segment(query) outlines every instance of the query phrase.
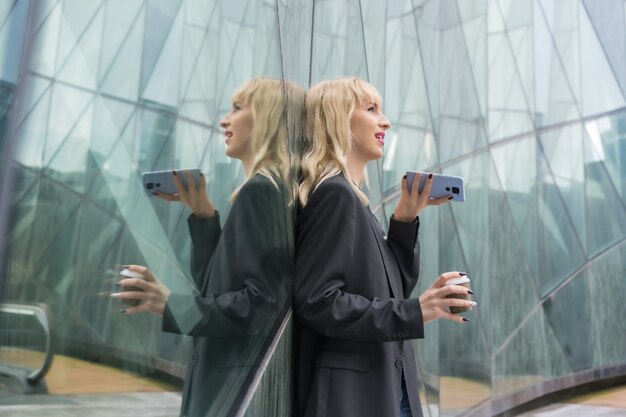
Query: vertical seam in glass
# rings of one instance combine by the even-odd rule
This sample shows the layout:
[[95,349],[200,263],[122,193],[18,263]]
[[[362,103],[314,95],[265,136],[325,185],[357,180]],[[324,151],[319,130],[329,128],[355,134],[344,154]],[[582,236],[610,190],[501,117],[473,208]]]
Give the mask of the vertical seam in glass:
[[358,3],[360,19],[361,32],[363,45],[364,58],[365,62],[366,78],[368,82],[371,82],[370,78],[368,65],[367,50],[365,34],[363,20],[363,15],[362,4],[361,0],[358,0]]
[[291,306],[286,313],[271,343],[264,355],[251,383],[242,400],[242,402],[234,417],[243,417],[261,381],[261,379],[266,370],[282,336],[292,316],[292,309]]
[[310,42],[309,61],[309,73],[308,86],[311,87],[312,81],[313,54],[314,35],[315,11],[316,0],[312,1],[311,25],[311,38]]

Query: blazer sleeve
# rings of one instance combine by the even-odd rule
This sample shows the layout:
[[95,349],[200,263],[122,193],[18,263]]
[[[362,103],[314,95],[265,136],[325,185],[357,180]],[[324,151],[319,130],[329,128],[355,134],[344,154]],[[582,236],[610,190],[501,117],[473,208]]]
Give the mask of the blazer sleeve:
[[[352,340],[375,341],[386,341],[419,338],[423,337],[423,324],[419,300],[400,300],[396,299],[382,300],[376,297],[369,299],[359,294],[346,292],[346,281],[386,279],[379,276],[369,276],[349,277],[350,270],[354,262],[359,262],[356,253],[360,245],[356,240],[356,212],[363,208],[358,206],[362,204],[354,192],[346,185],[330,180],[324,181],[313,193],[307,205],[302,210],[298,219],[294,301],[296,313],[299,321],[317,332],[329,337]],[[381,256],[378,252],[371,256]],[[371,254],[358,254],[362,257]]]
[[206,276],[206,269],[218,243],[221,233],[219,213],[217,211],[215,216],[208,218],[199,218],[192,214],[189,216],[187,221],[192,243],[191,266],[191,273],[198,290],[201,291],[204,285],[204,279]]
[[265,333],[288,304],[288,286],[293,265],[289,258],[288,234],[285,228],[288,223],[284,198],[281,192],[269,181],[255,182],[241,189],[232,208],[209,271],[206,295],[195,295],[171,294],[166,305],[163,321],[163,330],[193,336],[213,336],[220,337],[243,336]]
[[418,281],[420,264],[420,246],[418,236],[420,222],[417,216],[413,222],[402,222],[395,220],[392,215],[390,221],[387,239],[387,243],[395,257],[401,272],[404,298],[409,298]]

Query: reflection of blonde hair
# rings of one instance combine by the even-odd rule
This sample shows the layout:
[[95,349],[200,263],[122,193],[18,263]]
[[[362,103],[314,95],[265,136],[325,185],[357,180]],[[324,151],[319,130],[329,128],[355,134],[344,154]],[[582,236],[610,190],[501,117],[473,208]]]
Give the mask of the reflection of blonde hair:
[[345,178],[364,204],[368,203],[367,196],[352,182],[347,166],[347,157],[352,145],[352,136],[350,126],[351,117],[355,107],[364,103],[372,102],[381,105],[380,95],[374,86],[358,78],[350,77],[331,81],[323,81],[310,88],[306,98],[306,135],[305,144],[301,161],[301,174],[302,180],[299,186],[299,200],[302,206],[306,205],[310,193],[322,182],[332,176],[342,173]]
[[[251,107],[253,118],[253,128],[250,139],[250,145],[255,157],[249,179],[258,174],[266,176],[276,185],[276,180],[280,181],[286,186],[295,189],[295,179],[291,171],[290,144],[301,141],[304,122],[304,108],[305,92],[304,88],[295,83],[283,80],[267,78],[253,78],[236,89],[232,97],[232,102],[243,102]],[[235,199],[238,192],[238,188],[231,197],[231,201]]]

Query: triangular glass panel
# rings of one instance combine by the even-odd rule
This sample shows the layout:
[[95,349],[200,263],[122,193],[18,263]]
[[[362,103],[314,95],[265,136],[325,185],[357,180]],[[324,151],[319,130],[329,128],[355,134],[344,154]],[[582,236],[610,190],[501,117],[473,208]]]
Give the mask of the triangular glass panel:
[[30,69],[42,75],[50,77],[54,77],[56,72],[56,55],[60,29],[62,22],[62,2],[58,1],[42,23],[34,35],[31,46],[31,58],[29,64]]
[[465,47],[468,52],[468,57],[477,97],[480,107],[480,115],[487,115],[487,92],[488,88],[487,79],[487,46],[485,41],[487,36],[487,27],[485,10],[474,11],[480,13],[478,17],[470,20],[463,19],[463,28],[465,43]]
[[503,33],[490,33],[488,37],[488,56],[489,67],[488,100],[489,105],[488,118],[488,129],[489,141],[494,142],[524,132],[534,131],[534,127],[530,112],[529,103],[520,80],[513,53],[510,46],[507,34]]
[[10,13],[4,14],[8,11],[0,11],[0,42],[0,49],[2,52],[0,55],[0,79],[13,84],[17,84],[18,80],[22,54],[27,25],[29,2],[4,2],[5,5],[12,5]]
[[621,88],[622,95],[626,95],[626,61],[624,58],[626,55],[626,38],[625,34],[626,22],[626,5],[623,1],[617,0],[613,0],[601,2],[587,0],[583,0],[584,8],[581,12],[586,12],[592,24],[600,42],[602,49],[605,53],[614,75]]
[[578,123],[566,125],[559,129],[553,129],[541,132],[538,136],[547,165],[546,169],[552,174],[544,178],[544,183],[550,183],[553,178],[556,192],[562,198],[564,206],[567,210],[564,214],[570,217],[584,253],[587,253],[587,234],[585,208],[585,185],[583,141],[582,126]]
[[[47,263],[53,264],[72,258],[66,254],[71,254],[71,244],[64,246],[58,246],[54,243],[59,234],[63,235],[73,228],[75,211],[81,201],[81,197],[77,194],[68,190],[63,183],[42,177],[39,180],[39,191],[36,202],[37,206],[37,213],[32,226],[33,230],[31,259],[35,262],[35,266]],[[45,253],[62,247],[65,254],[57,257],[47,257]],[[55,280],[59,276],[52,276],[50,280]],[[49,261],[55,258],[55,262]],[[51,288],[55,285],[51,282]],[[74,243],[81,244],[79,241]]]
[[17,149],[14,157],[15,161],[28,167],[38,168],[43,166],[43,157],[46,144],[46,137],[49,133],[48,122],[52,92],[50,87],[33,108],[29,111],[28,115],[22,122],[16,134],[18,141]]
[[[529,221],[522,214],[521,204],[510,201],[519,195],[523,195],[529,184],[517,181],[512,175],[506,175],[507,171],[501,172],[502,167],[495,168],[491,165],[489,177],[489,221],[488,226],[490,254],[488,258],[488,269],[490,275],[497,274],[499,279],[490,281],[487,295],[481,294],[481,315],[485,321],[485,328],[490,329],[489,338],[491,351],[495,351],[517,327],[539,301],[539,297],[537,289],[535,268],[528,256],[527,243],[530,239],[523,234],[524,222]],[[501,160],[501,156],[495,154],[491,159],[497,163]],[[485,277],[474,277],[478,280],[487,278]]]
[[[153,63],[149,73],[149,79],[143,80],[145,88],[142,94],[143,99],[175,107],[177,107],[179,102],[180,76],[180,65],[183,35],[184,14],[182,7],[169,31],[168,35],[160,49],[157,58]],[[146,62],[142,63],[145,67]]]
[[[181,19],[184,15],[184,9],[180,7],[182,0],[148,0],[145,7],[146,11],[145,13],[146,19],[143,50],[142,54],[140,88],[140,92],[144,90],[150,79],[155,68],[155,64],[160,56],[165,55],[167,59],[171,59],[171,56],[164,52],[164,47],[168,38],[172,37],[172,32],[176,18]],[[175,48],[180,49],[180,40],[173,45],[169,46]],[[175,39],[180,37],[180,34],[174,34]],[[181,26],[175,31],[180,32]],[[178,60],[173,63],[178,66]]]
[[440,31],[436,24],[431,23],[439,21],[439,3],[433,2],[426,2],[420,10],[414,9],[413,14],[417,23],[418,36],[421,53],[421,57],[425,82],[425,91],[429,101],[433,127],[432,126],[435,137],[439,137],[440,104],[439,103],[440,73],[439,69],[441,57],[440,36]]
[[626,207],[618,192],[618,184],[614,183],[608,174],[605,162],[610,149],[605,149],[599,132],[604,130],[602,126],[607,121],[606,117],[594,121],[586,123],[586,127],[584,136],[585,174],[586,205],[589,255],[593,256],[626,235]]
[[617,81],[615,73],[608,61],[605,50],[599,40],[597,33],[589,20],[589,16],[584,9],[579,13],[580,25],[579,43],[581,54],[580,60],[581,72],[583,117],[606,112],[626,106],[626,101]]
[[64,139],[62,144],[56,151],[45,168],[45,173],[51,178],[57,179],[78,192],[84,192],[89,173],[87,171],[87,160],[92,131],[93,111],[93,100],[68,134]]
[[572,370],[566,360],[561,345],[559,344],[546,321],[543,309],[536,309],[510,337],[506,344],[499,349],[493,360],[492,379],[493,396],[499,396],[533,386],[546,380],[551,380],[572,373]]
[[578,22],[576,2],[572,2],[571,7],[557,7],[554,2],[540,2],[535,0],[534,48],[535,52],[534,67],[535,110],[534,118],[538,127],[551,125],[580,118],[581,108],[579,48],[578,47]]
[[585,124],[586,131],[589,137],[594,139],[595,146],[604,157],[604,165],[622,200],[626,204],[626,164],[623,163],[626,161],[626,111],[601,117],[597,119],[587,121]]
[[626,333],[626,320],[621,319],[626,316],[626,304],[623,299],[624,289],[624,276],[626,276],[626,245],[623,240],[617,245],[589,264],[590,274],[589,286],[590,330],[586,337],[590,342],[593,349],[593,364],[589,367],[595,369],[622,365],[626,356],[626,344],[623,337]]
[[58,80],[89,89],[93,90],[97,88],[98,65],[103,33],[104,10],[100,9],[83,33],[67,59],[62,65],[57,75]]
[[139,69],[141,66],[141,57],[140,52],[143,46],[144,13],[142,8],[139,16],[135,19],[134,24],[116,55],[110,66],[102,70],[102,83],[100,87],[102,92],[108,94],[135,102],[138,98],[139,86]]
[[94,17],[103,9],[103,1],[64,0],[63,5],[60,28],[59,31],[59,42],[55,46],[57,54],[55,74],[62,68],[71,52],[75,49],[85,32],[93,22]]
[[561,280],[584,262],[584,256],[580,242],[566,208],[555,184],[555,180],[543,155],[536,147],[535,137],[528,137],[505,146],[495,147],[492,151],[499,178],[502,182],[518,231],[516,235],[523,241],[526,256],[534,273],[542,296],[555,287]]
[[[95,155],[100,155],[100,157],[107,157],[115,143],[119,140],[123,131],[127,128],[130,118],[134,113],[136,107],[117,100],[112,100],[97,96],[94,104],[96,117],[93,122],[93,131],[91,138],[90,151]],[[131,143],[129,149],[133,149]]]
[[589,275],[588,270],[585,270],[569,281],[555,293],[551,295],[543,304],[548,324],[558,340],[565,357],[573,371],[577,372],[593,368],[593,349],[591,337],[580,338],[580,334],[591,335],[591,310],[595,300],[590,297],[589,284]]
[[49,92],[53,81],[38,77],[30,77],[27,89],[28,93],[22,95],[20,100],[16,103],[19,107],[14,114],[22,119],[17,122],[20,127],[24,120],[30,116],[30,113],[33,109],[42,99],[45,92]]
[[105,21],[104,25],[103,38],[107,42],[102,42],[100,54],[98,77],[98,84],[100,85],[107,74],[110,67],[126,41],[132,28],[137,22],[139,18],[143,18],[144,15],[140,13],[144,6],[144,2],[140,1],[129,2],[126,0],[108,0],[105,6]]
[[483,146],[487,143],[484,133],[483,116],[474,83],[472,67],[465,48],[458,49],[458,45],[464,45],[464,34],[462,25],[455,25],[442,32],[441,37],[442,60],[440,68],[440,76],[447,82],[440,84],[440,92],[439,149],[440,162],[444,162],[465,154]]
[[176,141],[176,154],[179,155],[179,159],[181,166],[188,167],[196,167],[200,166],[202,157],[207,151],[209,144],[207,136],[207,132],[205,128],[199,125],[179,120],[177,123],[177,130],[180,136],[184,138],[184,140]]
[[[51,115],[48,121],[48,133],[46,138],[46,142],[43,154],[44,158],[44,165],[47,165],[60,147],[62,146],[68,135],[83,116],[93,99],[92,95],[77,89],[69,87],[56,83],[52,89],[52,100],[51,105],[54,110],[54,116]],[[90,132],[86,133],[88,139],[90,136]]]

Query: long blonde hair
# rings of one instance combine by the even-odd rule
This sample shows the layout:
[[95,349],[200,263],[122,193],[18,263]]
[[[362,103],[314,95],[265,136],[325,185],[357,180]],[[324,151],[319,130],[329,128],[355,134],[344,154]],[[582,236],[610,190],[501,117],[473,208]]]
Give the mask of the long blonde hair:
[[[290,151],[293,143],[300,142],[303,135],[305,91],[303,87],[293,82],[277,79],[257,77],[250,80],[238,87],[233,94],[232,101],[245,103],[250,106],[253,118],[253,127],[250,139],[250,145],[255,157],[251,171],[248,179],[260,174],[268,178],[277,187],[276,179],[292,190],[292,200],[294,199],[296,186]],[[231,202],[235,200],[240,187],[231,194]]]
[[356,106],[369,102],[381,104],[380,95],[374,86],[360,79],[352,77],[335,80],[321,82],[310,88],[307,94],[305,103],[306,113],[306,134],[300,163],[301,179],[298,189],[298,196],[301,207],[305,206],[311,193],[325,180],[340,173],[347,179],[349,184],[364,204],[368,204],[368,198],[351,179],[347,166],[347,157],[352,145],[352,136],[350,125],[352,114]]

